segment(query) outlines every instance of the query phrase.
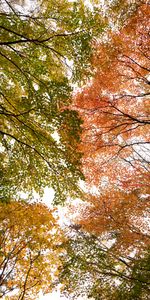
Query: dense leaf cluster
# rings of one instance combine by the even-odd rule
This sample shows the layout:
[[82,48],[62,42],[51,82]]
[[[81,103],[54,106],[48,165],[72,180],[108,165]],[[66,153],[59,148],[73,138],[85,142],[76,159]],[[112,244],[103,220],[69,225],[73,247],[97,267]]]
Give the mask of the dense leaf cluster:
[[[67,1],[37,1],[38,6],[33,10],[28,10],[25,6],[19,9],[10,1],[4,1],[0,13],[1,17],[0,24],[1,34],[0,47],[1,69],[1,103],[0,109],[2,126],[0,131],[1,137],[1,152],[2,158],[1,162],[2,194],[4,201],[14,196],[18,196],[18,191],[26,192],[30,195],[35,191],[42,194],[44,187],[49,186],[53,187],[55,191],[55,201],[61,203],[69,196],[73,197],[81,192],[77,185],[79,179],[84,179],[80,169],[80,160],[81,154],[77,151],[77,146],[80,140],[79,135],[81,131],[81,121],[77,112],[72,111],[67,108],[70,103],[73,82],[80,82],[82,76],[83,80],[86,74],[90,73],[91,39],[99,30],[92,27],[95,19],[95,13],[88,10],[82,1],[69,2]],[[104,24],[100,24],[100,30],[104,28]],[[59,141],[54,137],[57,133]],[[96,22],[101,19],[100,15]]]
[[120,299],[126,299],[130,300],[135,299],[149,299],[149,286],[150,282],[149,279],[150,271],[149,250],[144,251],[139,255],[132,257],[132,255],[116,255],[112,246],[106,244],[104,238],[97,238],[96,236],[84,233],[82,230],[76,231],[65,244],[67,251],[66,255],[63,255],[62,262],[63,260],[63,269],[61,266],[60,281],[65,286],[64,293],[70,299],[78,299],[78,296],[86,296],[89,298],[98,300],[109,299],[119,300]]

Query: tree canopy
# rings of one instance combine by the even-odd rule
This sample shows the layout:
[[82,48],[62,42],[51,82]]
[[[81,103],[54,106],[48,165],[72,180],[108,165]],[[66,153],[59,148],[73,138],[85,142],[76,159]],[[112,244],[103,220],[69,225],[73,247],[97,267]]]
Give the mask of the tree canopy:
[[78,215],[74,220],[75,224],[80,225],[82,229],[90,233],[100,236],[102,235],[106,240],[111,241],[115,240],[113,250],[118,253],[126,253],[130,252],[135,249],[139,253],[143,248],[145,249],[149,245],[150,239],[150,232],[148,227],[149,217],[149,210],[150,206],[149,201],[149,197],[144,197],[144,191],[135,190],[131,193],[127,193],[122,191],[108,190],[100,196],[90,195],[88,199],[88,203],[87,207],[79,205],[71,210],[73,213],[75,209],[78,210]]
[[116,255],[113,251],[111,245],[107,246],[102,238],[87,234],[81,231],[75,231],[66,244],[67,253],[63,257],[63,267],[60,267],[60,281],[64,287],[64,294],[68,296],[69,294],[69,299],[78,299],[78,296],[87,296],[88,299],[94,299],[98,300],[109,299],[117,300],[124,299],[140,299],[138,300],[149,299],[149,293],[150,289],[149,286],[150,282],[149,277],[150,271],[149,250],[142,252],[142,254],[132,257],[132,255]]
[[[68,0],[38,0],[34,1],[18,0],[2,0],[0,4],[0,26],[1,34],[0,41],[1,79],[0,102],[0,155],[1,194],[0,203],[0,298],[12,300],[38,299],[40,292],[47,293],[58,287],[70,299],[78,299],[78,296],[100,300],[142,300],[149,299],[150,287],[149,277],[150,269],[149,244],[150,239],[149,224],[149,203],[150,187],[149,183],[150,143],[149,128],[150,124],[149,113],[150,84],[149,71],[149,24],[150,7],[147,0],[106,0],[102,1]],[[51,210],[41,203],[45,187],[51,187],[55,195]],[[59,211],[65,218],[58,220]],[[33,199],[36,194],[41,201]],[[59,204],[65,205],[62,212]]]
[[49,210],[46,206],[37,203],[29,204],[23,202],[11,201],[11,203],[2,203],[0,206],[0,242],[1,246],[0,259],[0,267],[1,271],[0,278],[0,299],[8,295],[7,299],[11,299],[15,300],[22,299],[35,299],[42,288],[43,293],[52,291],[52,282],[55,277],[55,272],[57,275],[57,270],[60,265],[60,260],[59,256],[62,251],[57,249],[57,247],[63,240],[62,234],[58,226],[57,221],[53,215],[54,212]]
[[92,81],[75,95],[74,103],[73,104],[84,120],[82,128],[82,141],[79,147],[84,154],[82,160],[82,169],[85,176],[87,206],[79,204],[78,207],[72,207],[71,213],[78,209],[79,213],[74,222],[81,225],[84,229],[97,235],[104,234],[108,234],[116,237],[116,250],[123,251],[129,247],[139,247],[146,246],[149,241],[149,234],[146,219],[149,213],[149,165],[150,161],[149,150],[150,137],[149,132],[150,123],[149,114],[149,99],[150,95],[149,88],[149,47],[148,43],[149,5],[142,4],[124,27],[118,33],[110,32],[110,39],[106,42],[97,42],[97,54],[93,58],[93,63],[96,64],[97,71]]
[[85,195],[83,203],[70,204],[69,213],[72,224],[70,227],[75,231],[68,234],[69,238],[67,252],[61,274],[61,281],[64,285],[64,292],[75,300],[80,295],[85,295],[90,299],[149,299],[149,274],[150,270],[149,255],[150,232],[149,227],[149,207],[150,193],[149,178],[150,149],[149,130],[150,126],[149,111],[150,86],[149,77],[149,4],[144,1],[123,27],[116,31],[110,30],[105,41],[94,41],[97,52],[93,54],[92,62],[96,69],[93,79],[75,94],[74,101],[72,107],[77,110],[84,121],[82,128],[81,142],[79,148],[83,152],[82,163],[82,170],[85,177]]
[[3,198],[5,199],[18,196],[18,190],[30,193],[34,191],[42,193],[44,187],[49,185],[55,189],[55,198],[57,202],[63,202],[69,195],[73,197],[79,190],[77,183],[80,178],[83,178],[80,168],[80,160],[81,154],[77,150],[77,146],[79,139],[81,121],[77,112],[67,108],[70,103],[72,87],[72,84],[84,80],[85,76],[91,73],[90,64],[90,58],[92,49],[91,40],[95,36],[105,28],[105,23],[102,17],[95,12],[91,12],[82,1],[68,2],[70,1],[37,1],[34,10],[29,10],[25,7],[19,10],[12,1],[4,1],[0,11],[1,19],[0,23],[1,35],[0,46],[1,68],[1,123],[1,150],[2,154],[1,167]]
[[83,166],[84,171],[88,184],[93,184],[100,185],[104,177],[108,178],[109,183],[127,190],[147,185],[149,181],[149,128],[150,124],[149,113],[149,36],[149,5],[142,4],[136,13],[118,33],[110,32],[108,43],[101,43],[97,42],[97,54],[93,58],[93,63],[96,64],[97,70],[96,74],[92,82],[82,90],[82,92],[77,94],[75,101],[75,105],[84,120],[81,150],[84,149]]

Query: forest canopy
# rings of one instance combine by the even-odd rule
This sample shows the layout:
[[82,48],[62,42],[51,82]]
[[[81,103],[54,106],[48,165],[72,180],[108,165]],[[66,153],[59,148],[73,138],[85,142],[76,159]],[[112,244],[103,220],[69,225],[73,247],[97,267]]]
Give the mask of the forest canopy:
[[[150,7],[148,1],[118,0],[108,1],[93,0],[89,1],[79,0],[39,0],[35,1],[17,0],[2,0],[0,4],[0,62],[1,66],[0,113],[0,171],[1,179],[0,212],[0,298],[7,300],[26,300],[39,299],[39,295],[49,293],[58,288],[64,297],[77,300],[81,297],[98,300],[142,300],[149,299],[150,289],[150,201],[150,103],[150,51],[149,47]],[[43,202],[44,188],[52,188],[55,200],[47,206]]]
[[[12,197],[18,197],[18,190],[33,194],[33,190],[41,194],[45,186],[51,186],[55,191],[55,198],[57,202],[63,202],[67,196],[75,197],[79,191],[77,184],[78,180],[83,178],[80,168],[80,159],[81,155],[77,149],[81,130],[81,121],[77,112],[68,108],[71,98],[72,84],[79,83],[87,74],[91,74],[90,61],[92,47],[91,42],[92,38],[97,36],[99,32],[103,31],[106,25],[103,18],[96,12],[91,12],[82,1],[69,2],[70,1],[38,1],[34,9],[26,12],[22,9],[18,10],[12,1],[4,1],[0,9],[1,19],[0,23],[1,35],[0,47],[1,67],[1,132],[1,146],[2,158],[1,162],[2,194],[4,201]],[[55,135],[59,137],[56,141]]]

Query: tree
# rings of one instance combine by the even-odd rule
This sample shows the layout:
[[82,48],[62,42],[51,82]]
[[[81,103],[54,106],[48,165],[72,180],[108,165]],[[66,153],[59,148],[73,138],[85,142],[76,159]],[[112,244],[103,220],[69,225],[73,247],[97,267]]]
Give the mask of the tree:
[[[132,192],[128,193],[118,190],[119,191],[110,189],[104,192],[99,196],[90,195],[88,198],[88,205],[84,206],[79,205],[75,207],[72,206],[71,212],[78,211],[78,215],[71,221],[80,226],[83,231],[91,233],[97,236],[101,236],[111,244],[113,240],[113,251],[117,253],[129,253],[132,251],[141,252],[141,250],[147,248],[150,242],[150,232],[148,227],[149,217],[149,207],[150,209],[149,200],[149,190],[145,190],[145,194],[143,190],[136,190]],[[147,197],[144,197],[145,195],[147,192]]]
[[[128,1],[123,5],[122,0],[116,4],[113,0],[111,5],[106,4],[105,14],[101,12],[101,8],[93,1],[93,10],[89,9],[83,1],[36,1],[36,5],[32,8],[25,5],[26,1],[2,0],[0,8],[1,21],[0,26],[1,31],[0,52],[2,72],[1,89],[1,106],[0,113],[2,118],[1,137],[1,159],[3,200],[18,196],[18,190],[25,191],[31,194],[35,191],[41,193],[47,184],[55,189],[55,202],[63,202],[67,196],[75,197],[80,191],[76,183],[83,177],[80,168],[80,161],[81,155],[77,148],[81,131],[81,121],[77,113],[67,108],[70,104],[72,83],[80,83],[93,74],[90,59],[95,46],[94,38],[100,37],[106,28],[111,26],[113,16],[120,13],[120,20],[125,21],[125,16],[130,15],[139,5],[140,1]],[[58,133],[59,142],[53,137]]]
[[39,203],[27,204],[29,203],[12,201],[11,203],[7,204],[5,203],[0,205],[0,219],[1,223],[0,228],[0,242],[1,246],[0,263],[1,272],[0,277],[0,298],[7,296],[7,299],[21,300],[26,299],[35,299],[41,289],[45,293],[51,291],[53,279],[57,276],[58,268],[60,265],[60,259],[59,257],[63,250],[58,250],[57,247],[64,239],[61,231],[58,226],[57,221],[53,216],[54,211],[50,211],[47,207]]
[[87,186],[94,184],[97,186],[102,184],[104,178],[108,178],[109,183],[122,188],[129,190],[148,185],[149,179],[149,127],[150,123],[149,116],[149,81],[148,77],[149,71],[149,52],[148,39],[149,5],[142,4],[133,17],[129,20],[127,25],[117,33],[111,32],[107,42],[97,43],[97,54],[93,58],[93,62],[97,67],[97,72],[92,82],[81,91],[83,92],[77,94],[74,102],[74,106],[80,113],[84,120],[81,150],[84,150],[83,165],[83,171],[87,180]]
[[[134,299],[148,299],[149,295],[149,284],[150,264],[150,256],[149,249],[143,253],[141,253],[143,254],[135,259],[135,261],[133,258],[132,270],[131,277],[139,279],[133,282],[129,281],[127,283],[127,281],[120,285],[117,290],[115,295],[116,299],[123,299],[125,298],[129,300]],[[145,286],[144,286],[142,282],[146,282]],[[146,289],[146,285],[148,283],[147,287]]]
[[[146,219],[149,219],[148,211],[149,207],[149,165],[150,161],[149,150],[149,128],[150,124],[149,113],[149,98],[150,94],[149,89],[149,46],[148,41],[149,4],[142,4],[140,8],[136,11],[135,15],[131,17],[126,26],[117,33],[111,32],[110,39],[106,42],[97,43],[97,55],[93,58],[93,62],[97,67],[97,72],[93,80],[75,96],[73,107],[77,109],[84,120],[83,126],[82,141],[79,149],[84,152],[82,160],[83,165],[82,169],[86,179],[86,194],[87,206],[78,206],[79,213],[74,222],[82,226],[82,229],[100,236],[104,234],[107,240],[114,238],[115,240],[114,250],[120,252],[129,251],[135,247],[138,252],[149,243],[149,234]],[[71,211],[77,210],[77,207],[73,207]]]
[[[70,103],[73,82],[79,82],[91,73],[90,66],[90,57],[92,52],[91,41],[106,25],[101,15],[88,9],[82,1],[73,2],[65,1],[38,1],[32,12],[24,3],[22,8],[18,8],[13,1],[4,0],[1,5],[0,12],[1,18],[0,25],[1,33],[0,50],[1,66],[2,70],[0,111],[2,124],[0,133],[1,139],[1,152],[2,158],[1,162],[2,192],[3,201],[18,197],[20,191],[26,192],[30,195],[35,191],[42,194],[44,186],[51,186],[55,191],[55,202],[62,202],[69,196],[73,197],[81,191],[77,185],[79,178],[83,178],[80,168],[80,162],[81,154],[77,148],[82,123],[77,112],[67,108]],[[72,67],[68,67],[71,62]]]
[[133,0],[135,1],[128,0],[122,1],[124,0],[113,0],[110,2],[109,0],[105,0],[103,1],[104,5],[103,10],[105,6],[106,8],[106,15],[107,17],[110,21],[110,28],[113,30],[117,30],[119,27],[119,29],[127,23],[129,18],[133,15],[138,8],[143,2],[143,1],[138,0],[140,1]]
[[100,300],[107,299],[140,299],[140,300],[149,298],[149,274],[150,270],[149,259],[149,250],[144,251],[140,256],[136,255],[133,257],[130,255],[126,256],[115,255],[109,244],[109,248],[101,238],[78,231],[72,235],[66,245],[67,253],[62,257],[63,265],[61,268],[60,280],[65,295],[69,296],[69,299],[77,299],[78,296],[85,296],[90,299]]

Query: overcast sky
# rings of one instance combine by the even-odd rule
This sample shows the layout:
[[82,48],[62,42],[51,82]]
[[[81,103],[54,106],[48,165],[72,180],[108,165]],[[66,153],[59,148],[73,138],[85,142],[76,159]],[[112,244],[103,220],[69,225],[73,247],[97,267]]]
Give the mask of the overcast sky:
[[[36,300],[68,300],[68,298],[61,296],[60,297],[60,292],[58,291],[59,292],[54,292],[50,294],[48,294],[44,296],[39,296],[41,297]],[[87,300],[87,298],[83,297],[78,297],[77,300]],[[92,298],[90,299],[92,300]]]
[[60,296],[60,292],[53,292],[53,293],[45,295],[46,296],[41,296],[36,300],[65,300],[68,298]]

